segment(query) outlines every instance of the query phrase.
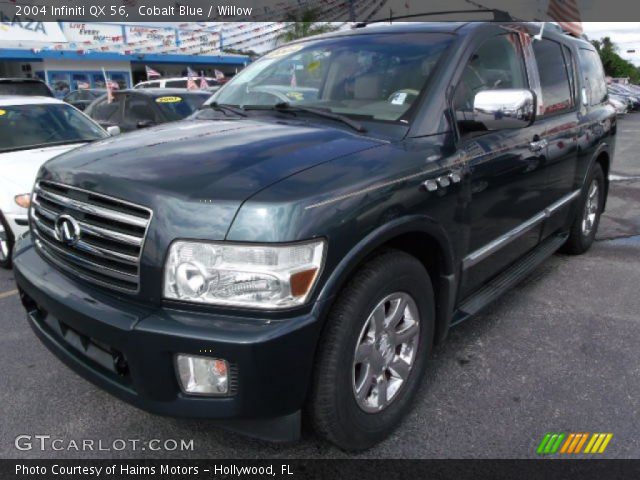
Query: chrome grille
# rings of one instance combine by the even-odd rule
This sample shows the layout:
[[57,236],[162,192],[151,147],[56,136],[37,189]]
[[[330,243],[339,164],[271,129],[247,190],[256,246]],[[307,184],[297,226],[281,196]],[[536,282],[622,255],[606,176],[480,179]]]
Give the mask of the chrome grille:
[[[134,293],[139,291],[140,259],[152,213],[149,209],[114,198],[74,187],[46,181],[41,181],[36,184],[32,198],[31,218],[31,229],[38,249],[44,257],[64,271],[105,287]],[[56,226],[61,216],[71,217],[78,227],[79,235],[71,242],[65,242],[60,235],[60,225]]]

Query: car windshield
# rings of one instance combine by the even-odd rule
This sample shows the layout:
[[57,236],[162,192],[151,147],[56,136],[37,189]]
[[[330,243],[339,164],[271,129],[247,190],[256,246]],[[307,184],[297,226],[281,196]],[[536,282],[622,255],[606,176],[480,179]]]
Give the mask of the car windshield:
[[22,105],[0,106],[0,151],[23,149],[97,140],[108,136],[105,131],[71,106],[63,104],[34,104],[30,105]]
[[321,108],[336,114],[355,117],[365,120],[389,121],[406,123],[412,106],[427,87],[429,79],[453,37],[447,34],[427,33],[368,33],[364,34],[314,40],[288,45],[270,52],[237,75],[216,93],[211,100],[221,104],[248,106],[272,107],[278,104],[286,103],[292,106]]
[[38,96],[52,97],[51,92],[47,86],[43,83],[39,82],[0,82],[0,95],[15,95]]
[[185,93],[187,92],[174,95],[162,95],[155,98],[156,103],[170,121],[175,121],[183,119],[190,115],[201,107],[204,102],[210,97],[210,94],[204,93]]

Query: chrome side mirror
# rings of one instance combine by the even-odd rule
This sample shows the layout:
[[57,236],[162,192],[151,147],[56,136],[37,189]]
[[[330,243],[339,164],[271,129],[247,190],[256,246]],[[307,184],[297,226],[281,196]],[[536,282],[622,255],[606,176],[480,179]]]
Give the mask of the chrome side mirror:
[[477,93],[474,99],[474,121],[483,125],[488,130],[494,130],[524,128],[532,124],[535,120],[536,104],[536,98],[532,91],[524,89],[501,89],[499,90],[485,90]]
[[108,126],[106,129],[107,133],[111,136],[116,136],[120,134],[121,132],[120,127],[118,126]]

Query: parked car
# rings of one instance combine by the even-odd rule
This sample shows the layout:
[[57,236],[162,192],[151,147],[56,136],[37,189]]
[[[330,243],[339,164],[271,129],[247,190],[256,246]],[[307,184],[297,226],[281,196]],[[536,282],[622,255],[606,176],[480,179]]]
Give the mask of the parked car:
[[106,94],[106,89],[80,89],[69,93],[64,97],[64,101],[83,111],[94,101],[98,98]]
[[629,101],[623,97],[611,94],[609,96],[609,103],[615,108],[617,115],[622,115],[627,114],[630,107],[630,101]]
[[608,86],[608,92],[610,95],[614,95],[625,98],[629,102],[630,110],[636,110],[640,109],[640,97],[623,86],[617,84],[613,84]]
[[[542,40],[520,39],[539,32],[539,25],[492,23],[395,24],[341,31],[288,44],[256,60],[219,91],[197,114],[175,126],[164,125],[96,143],[50,161],[41,169],[34,189],[31,234],[16,245],[15,276],[30,324],[43,343],[74,370],[116,396],[146,410],[167,415],[221,419],[225,426],[269,439],[290,440],[299,435],[303,411],[318,434],[346,450],[366,449],[388,436],[408,410],[428,366],[431,348],[446,337],[450,327],[471,317],[518,282],[558,249],[577,255],[591,248],[607,198],[609,166],[615,150],[616,115],[607,101],[604,71],[592,44],[546,27]],[[300,88],[316,89],[317,95],[286,95]],[[581,289],[580,283],[568,283],[565,289]],[[290,74],[281,92],[283,72]]]
[[28,230],[28,210],[30,203],[30,194],[38,170],[43,163],[56,156],[94,140],[107,137],[107,133],[98,125],[79,111],[59,100],[47,97],[9,96],[0,96],[0,267],[8,269],[11,265],[11,254],[15,239]]
[[[134,87],[134,89],[159,88],[177,88],[186,89],[188,84],[188,77],[174,77],[170,78],[163,78],[154,80],[150,80],[137,83]],[[210,87],[220,84],[215,78],[209,77],[204,77]],[[194,80],[199,87],[200,84],[200,77],[196,77]]]
[[45,83],[38,79],[30,78],[0,78],[0,95],[14,95],[37,96],[53,97],[54,96],[49,87]]
[[212,95],[201,91],[190,91],[175,89],[149,89],[114,91],[114,99],[110,104],[106,95],[94,101],[84,112],[104,127],[117,126],[124,132],[148,127],[159,124],[181,120],[192,114]]

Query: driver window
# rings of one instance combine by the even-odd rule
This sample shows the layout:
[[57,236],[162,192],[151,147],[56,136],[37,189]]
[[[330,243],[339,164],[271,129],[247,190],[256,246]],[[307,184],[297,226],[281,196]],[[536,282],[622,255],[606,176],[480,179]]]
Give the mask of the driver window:
[[145,98],[139,98],[135,96],[131,96],[126,99],[125,108],[125,117],[127,117],[131,123],[146,122],[156,122],[157,120],[153,108]]
[[517,34],[505,34],[486,40],[470,58],[462,74],[455,91],[453,104],[457,119],[463,122],[462,129],[468,131],[472,127],[463,123],[474,120],[472,114],[475,95],[482,90],[495,89],[528,88],[520,43]]

